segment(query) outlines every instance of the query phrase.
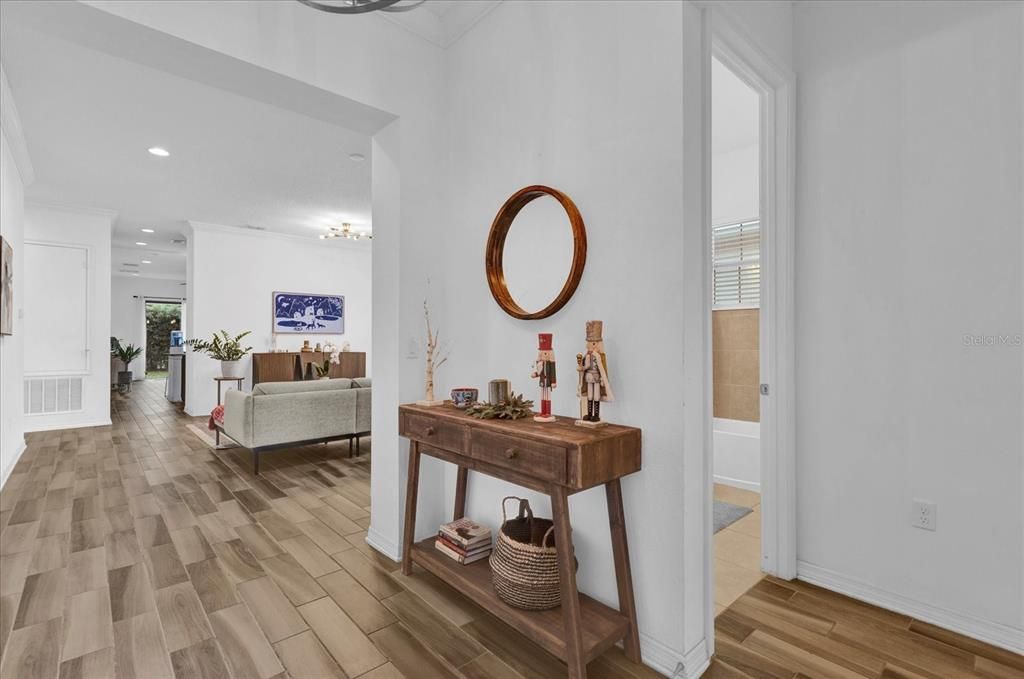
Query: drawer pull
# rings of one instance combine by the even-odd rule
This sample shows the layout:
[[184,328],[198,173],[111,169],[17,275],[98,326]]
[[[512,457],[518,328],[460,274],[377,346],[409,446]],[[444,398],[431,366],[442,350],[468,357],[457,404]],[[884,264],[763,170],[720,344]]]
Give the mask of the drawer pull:
[[428,426],[425,430],[425,435],[430,436],[434,435],[436,431],[434,427],[432,426]]
[[517,456],[518,452],[516,448],[510,448],[505,451],[506,458],[511,459],[515,458]]

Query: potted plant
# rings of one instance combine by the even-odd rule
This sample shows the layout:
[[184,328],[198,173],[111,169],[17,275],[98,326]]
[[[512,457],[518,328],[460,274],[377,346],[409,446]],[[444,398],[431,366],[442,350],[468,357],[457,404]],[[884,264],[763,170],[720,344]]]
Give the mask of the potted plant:
[[252,350],[251,346],[243,347],[240,341],[252,332],[246,331],[232,338],[225,330],[214,333],[210,340],[198,339],[188,339],[185,344],[194,350],[204,353],[212,358],[221,362],[222,377],[244,377],[241,367],[241,359]]
[[323,380],[331,379],[329,375],[331,362],[329,359],[325,359],[322,364],[318,363],[314,364],[315,371],[318,379]]
[[316,375],[320,380],[326,380],[330,379],[330,368],[331,364],[337,364],[341,362],[338,354],[338,350],[332,345],[329,344],[323,347],[323,351],[330,356],[321,363],[314,364]]
[[131,386],[132,380],[132,373],[129,369],[130,363],[143,353],[142,347],[136,347],[132,344],[123,345],[120,341],[111,336],[111,356],[121,361],[124,367],[123,371],[117,373],[117,383],[120,388]]

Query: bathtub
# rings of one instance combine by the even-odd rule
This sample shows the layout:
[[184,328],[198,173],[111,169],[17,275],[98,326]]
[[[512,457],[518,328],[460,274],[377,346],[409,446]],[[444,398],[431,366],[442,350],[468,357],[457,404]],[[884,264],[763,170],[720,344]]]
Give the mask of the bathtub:
[[760,492],[760,423],[714,417],[713,424],[713,473],[715,482],[748,490]]

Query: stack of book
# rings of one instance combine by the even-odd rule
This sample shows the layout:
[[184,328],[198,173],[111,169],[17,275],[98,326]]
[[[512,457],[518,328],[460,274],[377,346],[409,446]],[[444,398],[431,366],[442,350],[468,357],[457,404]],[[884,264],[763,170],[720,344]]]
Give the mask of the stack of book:
[[441,525],[435,545],[436,549],[459,563],[468,564],[487,557],[492,551],[491,529],[465,518],[463,518]]

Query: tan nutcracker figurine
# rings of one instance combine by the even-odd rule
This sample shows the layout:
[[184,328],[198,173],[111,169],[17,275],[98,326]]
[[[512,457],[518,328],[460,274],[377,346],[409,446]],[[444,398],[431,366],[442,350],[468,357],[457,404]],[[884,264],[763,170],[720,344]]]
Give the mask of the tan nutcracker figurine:
[[603,321],[587,321],[586,326],[586,350],[582,357],[582,361],[577,360],[578,380],[578,395],[581,400],[586,400],[586,414],[576,421],[577,426],[598,427],[604,424],[600,418],[600,405],[602,401],[613,401],[614,397],[608,375],[607,361],[602,338]]
[[552,347],[552,341],[553,337],[551,333],[538,333],[538,355],[534,365],[531,377],[539,380],[539,385],[541,389],[541,411],[539,415],[534,416],[534,420],[540,422],[553,422],[557,420],[551,413],[551,390],[557,387],[555,356]]

